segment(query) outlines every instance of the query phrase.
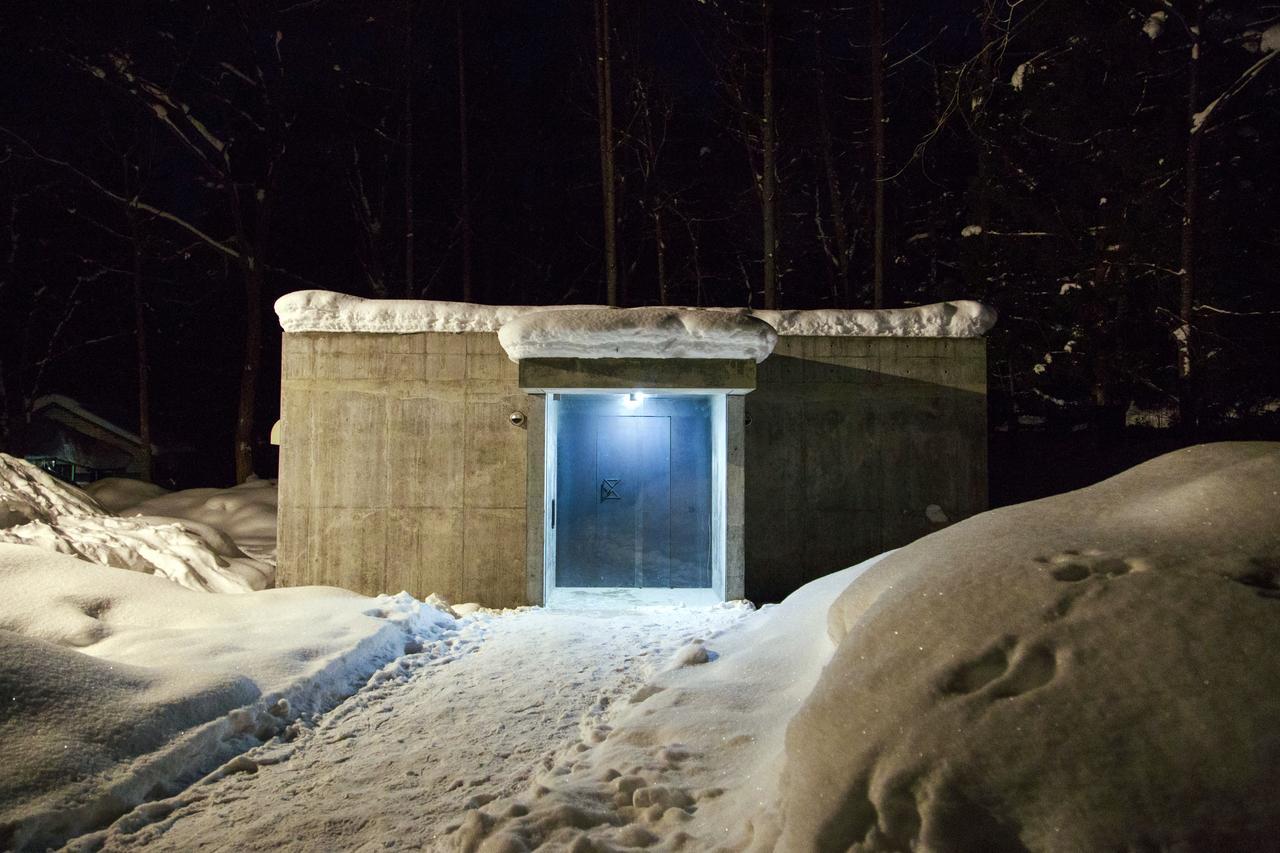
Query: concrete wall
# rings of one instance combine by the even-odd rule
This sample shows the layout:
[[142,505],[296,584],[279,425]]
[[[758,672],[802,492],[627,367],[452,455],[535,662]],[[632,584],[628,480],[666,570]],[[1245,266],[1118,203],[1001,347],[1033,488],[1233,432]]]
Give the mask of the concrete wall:
[[[507,606],[542,601],[542,564],[544,399],[521,391],[521,370],[506,358],[493,333],[387,335],[334,333],[286,333],[283,363],[279,585],[332,584],[371,594],[406,590],[420,597],[436,591],[452,600]],[[669,381],[713,370],[724,387],[743,389],[753,379],[757,390],[727,399],[726,592],[732,597],[744,593],[757,601],[777,600],[813,578],[908,542],[943,525],[925,516],[934,503],[954,522],[986,508],[986,347],[982,339],[783,338],[772,356],[758,366],[662,364]],[[645,386],[617,373],[623,364],[527,364],[523,376],[527,388],[577,375],[590,387]],[[526,414],[525,424],[513,427],[508,416],[517,411]],[[644,374],[645,363],[626,367]]]
[[517,388],[517,370],[491,333],[425,333],[401,335],[305,333],[284,335],[280,481],[280,585],[333,584],[367,593],[408,591],[419,597],[435,591],[454,601],[479,601],[492,606],[515,606],[526,601],[526,433],[530,423],[513,427],[508,416],[516,410],[528,414],[535,401]]
[[757,390],[746,397],[745,535],[746,595],[755,601],[775,601],[810,580],[902,545],[945,525],[926,518],[926,507],[936,503],[952,522],[986,509],[986,343],[981,339],[781,337],[773,355],[758,366]]

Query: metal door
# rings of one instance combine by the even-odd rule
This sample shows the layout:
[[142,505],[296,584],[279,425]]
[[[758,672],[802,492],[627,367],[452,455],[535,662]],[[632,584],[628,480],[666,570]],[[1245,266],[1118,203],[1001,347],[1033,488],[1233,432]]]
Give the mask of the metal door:
[[669,587],[671,548],[671,417],[665,416],[586,414],[566,419],[561,426],[557,463],[556,584],[561,587]]

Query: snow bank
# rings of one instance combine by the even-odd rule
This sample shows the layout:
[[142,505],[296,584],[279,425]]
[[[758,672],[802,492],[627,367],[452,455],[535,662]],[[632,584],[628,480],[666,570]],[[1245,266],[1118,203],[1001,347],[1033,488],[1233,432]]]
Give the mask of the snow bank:
[[983,514],[927,537],[885,559],[847,589],[830,610],[829,631],[840,647],[788,732],[779,849],[982,849],[986,850],[1265,849],[1280,836],[1280,809],[1274,794],[1280,781],[1280,668],[1273,651],[1280,645],[1280,443],[1203,445],[1164,456],[1085,490]]
[[248,556],[219,530],[196,522],[144,517],[124,518],[101,516],[62,516],[49,522],[35,521],[0,531],[0,542],[34,546],[106,566],[157,575],[195,592],[239,593],[264,589],[271,585],[274,575],[271,565]]
[[[569,341],[598,341],[608,353],[607,329],[618,328],[628,337],[654,334],[659,345],[671,345],[669,336],[678,322],[685,330],[679,336],[694,354],[701,351],[694,343],[704,337],[710,347],[721,333],[744,346],[750,345],[750,324],[744,324],[731,334],[725,326],[720,334],[706,316],[716,313],[758,318],[774,328],[778,335],[821,336],[886,336],[975,337],[985,334],[996,322],[996,311],[976,302],[965,300],[899,309],[872,310],[838,309],[775,311],[724,308],[710,309],[673,308],[613,309],[600,306],[496,306],[420,300],[372,300],[320,290],[307,290],[284,295],[274,307],[285,332],[359,332],[378,333],[449,332],[498,332],[510,323],[516,326],[509,334],[510,339],[552,347],[554,333]],[[574,319],[543,316],[548,312],[569,312]],[[585,351],[585,346],[564,343],[565,350]],[[640,339],[626,346],[640,349]],[[744,357],[695,355],[674,357]],[[666,337],[652,326],[668,329]]]
[[128,478],[108,477],[85,485],[83,489],[106,511],[115,513],[161,495],[169,494],[169,490],[161,486],[142,480]]
[[[189,490],[146,501],[134,509],[167,510],[167,517],[115,517],[84,492],[60,481],[29,463],[0,453],[0,543],[32,545],[106,566],[159,575],[191,590],[218,592],[244,592],[263,589],[274,583],[274,569],[270,560],[250,557],[219,528],[225,523],[267,552],[274,547],[274,488],[269,484],[247,485],[229,490]],[[115,499],[122,490],[113,486],[106,491]],[[218,523],[219,529],[202,522],[200,517]]]
[[47,521],[65,515],[100,516],[107,512],[93,499],[82,491],[59,480],[31,463],[0,453],[0,530],[33,521]]
[[224,532],[241,548],[263,549],[275,547],[277,532],[278,490],[274,481],[253,479],[231,488],[199,488],[166,493],[126,505],[115,511],[122,516],[142,515],[190,520],[214,527]]
[[453,332],[496,332],[506,323],[524,314],[543,311],[580,309],[591,306],[496,306],[459,302],[420,300],[373,300],[322,290],[305,290],[287,294],[276,301],[275,310],[285,332],[355,332],[378,333]]
[[1280,779],[1280,666],[1273,653],[1280,641],[1280,443],[1206,445],[1170,454],[1089,489],[980,515],[856,568],[820,579],[722,635],[685,646],[673,668],[636,692],[615,716],[564,751],[520,798],[497,801],[469,814],[453,839],[463,851],[554,849],[771,850],[1213,850],[1272,849],[1280,831],[1280,808],[1273,794]]
[[499,341],[512,361],[528,358],[629,358],[751,359],[758,362],[767,358],[776,344],[777,334],[767,323],[746,314],[724,311],[659,307],[610,310],[586,309],[533,312],[509,321],[498,331]]
[[[142,801],[172,793],[248,748],[309,720],[355,690],[383,663],[453,627],[452,618],[404,594],[371,599],[331,588],[272,590],[245,596],[212,596],[191,592],[155,577],[103,567],[29,547],[0,544],[0,766],[0,848],[41,849],[102,825]],[[229,770],[254,768],[242,761]]]

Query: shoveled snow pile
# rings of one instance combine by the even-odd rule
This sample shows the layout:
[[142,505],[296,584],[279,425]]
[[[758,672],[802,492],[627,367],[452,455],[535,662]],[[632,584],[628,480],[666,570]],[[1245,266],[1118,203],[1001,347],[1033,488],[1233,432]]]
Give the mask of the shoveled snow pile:
[[60,481],[26,461],[0,453],[0,543],[32,545],[106,566],[156,574],[192,590],[219,592],[244,592],[266,588],[273,583],[274,573],[271,563],[249,557],[222,531],[198,521],[174,518],[116,517],[103,508],[86,493]]
[[527,314],[507,322],[498,332],[499,341],[512,361],[528,358],[644,358],[749,359],[759,362],[767,358],[776,344],[777,334],[767,323],[746,314],[705,309],[650,307],[612,310],[590,309],[543,311]]
[[83,488],[101,507],[110,512],[117,513],[150,499],[169,494],[169,490],[161,486],[142,480],[118,477],[107,477],[85,485]]
[[1280,443],[1201,445],[1166,455],[1088,489],[987,513],[938,532],[888,557],[842,594],[830,611],[829,632],[840,647],[788,732],[780,849],[1189,850],[1269,850],[1280,836],[1280,661]]
[[228,488],[198,488],[164,493],[119,507],[115,512],[124,517],[137,515],[194,521],[213,527],[223,532],[240,548],[253,555],[274,551],[277,535],[278,489],[273,481],[252,479],[244,483]]
[[[252,746],[278,734],[286,738],[364,683],[382,664],[410,650],[421,650],[457,627],[453,618],[404,594],[371,599],[328,587],[272,590],[245,596],[217,596],[194,593],[155,577],[103,567],[29,547],[0,544],[0,800],[0,849],[42,849],[107,823],[136,804],[178,790]],[[255,769],[242,759],[233,759],[220,773]]]
[[931,850],[1271,850],[1280,834],[1280,665],[1273,654],[1280,638],[1280,443],[1209,444],[1167,455],[1085,490],[978,515],[875,561],[815,582],[721,637],[675,656],[672,669],[637,692],[598,735],[570,747],[522,796],[493,802],[470,816],[454,837],[459,850],[521,850],[549,841],[560,849]]
[[[996,323],[996,311],[980,303],[964,300],[898,309],[834,309],[778,311],[729,308],[696,309],[690,308],[617,309],[600,306],[496,306],[425,300],[371,300],[322,290],[307,290],[284,295],[274,304],[282,329],[287,332],[354,332],[377,333],[451,332],[498,332],[511,323],[517,327],[509,334],[551,347],[556,331],[568,342],[579,336],[603,337],[614,322],[626,337],[641,333],[633,327],[646,327],[650,322],[633,319],[648,316],[670,333],[677,322],[684,327],[681,340],[694,341],[702,334],[710,337],[711,323],[705,316],[713,312],[757,318],[772,326],[778,335],[817,336],[876,336],[981,337]],[[570,312],[575,319],[554,320],[548,317],[531,318],[549,312]],[[669,339],[657,329],[648,333],[658,335],[659,345]],[[743,356],[674,355],[670,357],[747,357]],[[752,326],[748,324],[739,329],[749,339]],[[604,352],[608,358],[610,340],[605,339]],[[639,342],[627,345],[639,349]],[[648,315],[632,312],[659,312]],[[593,351],[586,355],[601,357]]]
[[106,511],[92,498],[79,489],[64,483],[36,466],[0,452],[0,530],[34,521],[47,521],[64,515],[79,516],[103,515]]

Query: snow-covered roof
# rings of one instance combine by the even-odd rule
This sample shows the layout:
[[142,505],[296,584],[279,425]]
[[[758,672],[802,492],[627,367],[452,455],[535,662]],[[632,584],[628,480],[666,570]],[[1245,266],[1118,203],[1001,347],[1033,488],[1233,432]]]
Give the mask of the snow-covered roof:
[[513,362],[528,358],[650,358],[751,359],[759,363],[769,356],[777,342],[777,333],[769,324],[749,314],[717,310],[662,307],[642,307],[611,310],[594,308],[535,312],[520,316],[503,325],[498,334],[501,345]]
[[276,301],[274,307],[284,332],[351,332],[374,333],[460,332],[496,332],[506,323],[526,313],[587,308],[595,306],[499,306],[460,302],[425,300],[369,299],[323,290],[305,290],[287,294]]
[[897,309],[830,309],[774,311],[753,309],[752,314],[768,323],[782,336],[888,337],[981,337],[995,325],[997,315],[994,309],[972,300],[959,300]]
[[996,311],[975,301],[962,300],[898,309],[755,310],[743,308],[610,308],[602,306],[497,306],[429,300],[372,300],[328,291],[308,290],[284,295],[274,305],[285,332],[354,332],[377,333],[450,332],[497,332],[511,359],[543,357],[752,358],[760,362],[770,353],[778,336],[810,336],[979,337],[995,326]]
[[86,409],[77,401],[69,397],[59,394],[47,394],[36,399],[32,405],[32,414],[35,415],[48,408],[56,406],[130,443],[142,447],[142,442],[140,436],[121,427]]

